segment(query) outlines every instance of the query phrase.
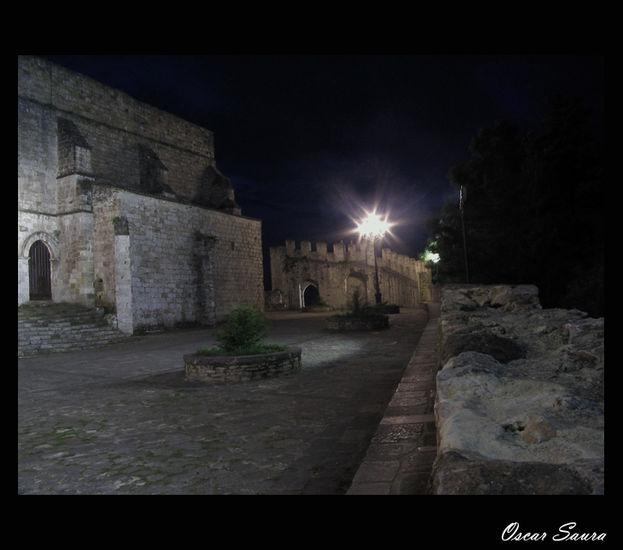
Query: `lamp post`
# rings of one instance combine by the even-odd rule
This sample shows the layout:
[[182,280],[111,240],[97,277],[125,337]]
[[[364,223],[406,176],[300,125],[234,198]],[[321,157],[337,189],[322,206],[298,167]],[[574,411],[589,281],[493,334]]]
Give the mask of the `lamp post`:
[[427,262],[431,262],[433,263],[435,267],[435,271],[436,279],[438,278],[438,264],[440,260],[440,255],[437,253],[432,252],[429,250],[425,250],[424,257],[424,261]]
[[391,224],[387,220],[387,218],[383,219],[375,212],[367,213],[367,217],[360,222],[357,222],[357,230],[362,238],[366,238],[372,241],[373,247],[375,274],[375,298],[376,304],[381,304],[381,294],[379,282],[376,245],[377,241],[381,240],[388,231]]
[[465,222],[464,211],[464,206],[466,198],[466,188],[461,184],[459,191],[459,204],[463,241],[464,261],[465,267],[465,282],[469,284],[469,270],[468,257],[466,237]]

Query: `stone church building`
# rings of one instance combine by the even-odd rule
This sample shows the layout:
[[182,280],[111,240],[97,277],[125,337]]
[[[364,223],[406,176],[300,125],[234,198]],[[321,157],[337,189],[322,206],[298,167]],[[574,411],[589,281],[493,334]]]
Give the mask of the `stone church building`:
[[126,334],[154,327],[171,327],[189,323],[213,324],[246,299],[262,308],[264,301],[261,231],[261,221],[241,215],[231,184],[216,168],[213,133],[83,76],[37,57],[19,56],[18,61],[18,305],[37,300],[71,303],[101,308],[115,316],[118,329]]

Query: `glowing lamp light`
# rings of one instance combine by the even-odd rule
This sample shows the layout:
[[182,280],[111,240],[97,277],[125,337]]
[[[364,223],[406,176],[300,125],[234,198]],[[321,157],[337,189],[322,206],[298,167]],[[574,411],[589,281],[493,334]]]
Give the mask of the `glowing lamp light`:
[[372,241],[374,249],[374,256],[375,278],[374,282],[375,292],[375,300],[377,304],[382,304],[382,298],[380,288],[376,249],[377,245],[377,239],[382,239],[385,234],[389,231],[391,225],[387,220],[387,215],[384,220],[375,212],[370,213],[366,212],[367,216],[362,222],[355,222],[357,226],[357,230],[361,238],[366,238]]
[[357,230],[360,236],[372,239],[381,237],[389,231],[390,225],[387,218],[383,219],[375,212],[369,213],[363,221],[357,222]]
[[440,261],[440,256],[438,253],[434,253],[427,251],[426,250],[425,257],[425,261],[430,261],[436,264]]

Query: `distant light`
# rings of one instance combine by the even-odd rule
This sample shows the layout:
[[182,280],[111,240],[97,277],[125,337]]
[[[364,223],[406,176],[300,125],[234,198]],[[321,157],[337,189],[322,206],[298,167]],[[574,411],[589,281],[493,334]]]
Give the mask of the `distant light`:
[[429,261],[430,261],[436,264],[440,261],[440,256],[438,253],[434,253],[427,250],[426,249],[424,256],[424,261],[428,262]]
[[356,222],[357,226],[357,230],[362,237],[366,237],[372,239],[381,237],[390,230],[391,225],[387,220],[387,216],[384,220],[375,212],[367,213],[367,217],[361,222]]

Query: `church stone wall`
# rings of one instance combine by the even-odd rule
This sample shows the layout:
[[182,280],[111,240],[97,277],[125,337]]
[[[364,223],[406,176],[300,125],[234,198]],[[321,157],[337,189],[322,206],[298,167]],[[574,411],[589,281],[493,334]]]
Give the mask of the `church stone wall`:
[[29,250],[35,240],[42,240],[50,251],[52,300],[99,306],[117,313],[119,329],[130,333],[137,329],[195,322],[212,323],[224,316],[228,310],[246,300],[261,307],[263,303],[263,284],[260,221],[242,216],[229,180],[217,171],[214,155],[214,133],[136,100],[126,94],[37,57],[18,56],[18,305],[29,300]]
[[177,323],[200,322],[212,323],[222,318],[244,298],[255,305],[263,302],[262,258],[260,237],[261,227],[258,220],[203,209],[198,207],[117,190],[119,197],[119,220],[127,221],[130,252],[129,258],[134,321],[134,327],[169,326]]
[[[215,194],[212,189],[216,167],[214,155],[214,137],[212,132],[134,99],[125,93],[102,85],[96,81],[35,57],[22,56],[18,64],[18,114],[20,131],[18,142],[22,184],[28,187],[29,198],[22,200],[42,206],[52,204],[56,198],[54,183],[57,177],[75,172],[97,176],[98,181],[128,189],[166,194],[179,200],[195,202]],[[230,189],[225,189],[222,202],[227,202],[233,213],[240,213]],[[226,179],[221,176],[218,183],[227,186]]]

